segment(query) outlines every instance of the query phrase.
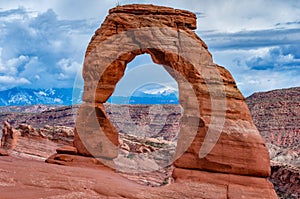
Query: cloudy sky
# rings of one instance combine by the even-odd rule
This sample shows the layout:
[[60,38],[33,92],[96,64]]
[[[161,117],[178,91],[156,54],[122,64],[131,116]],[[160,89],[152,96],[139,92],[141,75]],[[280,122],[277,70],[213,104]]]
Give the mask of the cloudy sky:
[[254,92],[289,87],[300,86],[300,5],[298,0],[273,1],[257,0],[248,1],[234,0],[177,0],[168,0],[164,1],[152,0],[145,1],[141,0],[136,1],[128,0],[51,0],[0,0],[0,90],[4,90],[18,86],[34,88],[40,87],[44,88],[57,87],[72,87],[77,73],[81,68],[85,51],[89,41],[95,30],[100,26],[108,12],[108,9],[118,4],[122,5],[132,3],[149,3],[190,10],[197,13],[198,19],[198,28],[196,32],[207,44],[213,55],[214,62],[227,68],[231,72],[244,95],[248,96]]

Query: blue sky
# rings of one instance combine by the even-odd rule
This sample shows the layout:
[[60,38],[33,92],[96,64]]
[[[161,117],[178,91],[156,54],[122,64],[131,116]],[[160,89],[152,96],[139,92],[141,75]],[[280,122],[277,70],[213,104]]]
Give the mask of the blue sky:
[[[250,1],[230,0],[232,1],[215,0],[165,1],[151,0],[145,1],[115,0],[50,0],[0,0],[0,91],[19,86],[34,88],[67,87],[72,87],[77,73],[81,68],[85,51],[89,41],[95,30],[100,26],[108,12],[108,9],[120,4],[139,3],[149,3],[190,10],[197,13],[198,19],[198,28],[196,32],[207,44],[213,56],[214,62],[225,67],[231,72],[243,94],[247,96],[254,92],[291,87],[300,86],[300,5],[298,0],[275,1],[254,0]],[[149,59],[145,58],[146,63],[142,63],[141,59],[133,64],[149,64]]]

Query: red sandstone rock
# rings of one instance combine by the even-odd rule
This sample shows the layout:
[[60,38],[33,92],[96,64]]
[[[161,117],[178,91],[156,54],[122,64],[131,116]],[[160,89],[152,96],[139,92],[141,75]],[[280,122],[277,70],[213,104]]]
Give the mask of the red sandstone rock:
[[265,142],[268,143],[270,155],[272,160],[291,164],[295,166],[300,166],[300,163],[297,164],[297,157],[300,156],[300,86],[295,88],[274,90],[272,91],[256,93],[247,98],[247,103],[253,117],[254,122],[261,134]]
[[256,177],[244,176],[228,174],[220,173],[213,173],[204,171],[190,170],[175,168],[173,175],[175,179],[175,182],[179,182],[194,181],[201,183],[207,183],[227,187],[228,198],[269,198],[277,198],[276,194],[274,191],[273,186],[267,179]]
[[4,123],[4,127],[2,129],[2,134],[1,143],[0,147],[7,149],[14,149],[16,147],[16,143],[19,136],[20,136],[20,132],[16,130],[6,121]]
[[39,198],[117,198],[147,199],[152,198],[156,199],[163,198],[200,198],[221,199],[226,198],[226,187],[215,185],[209,185],[205,183],[188,182],[184,182],[164,187],[154,188],[140,185],[130,181],[116,173],[109,170],[97,168],[75,167],[68,167],[21,159],[17,159],[10,157],[2,157],[0,160],[0,188],[1,198],[9,199],[22,198],[30,199]]
[[[153,188],[137,184],[126,179],[113,171],[99,168],[73,167],[68,167],[59,165],[47,164],[40,162],[10,157],[2,157],[0,160],[0,188],[1,198],[9,199],[22,198],[30,199],[39,198],[117,198],[147,199],[152,198],[156,199],[165,198],[172,198],[176,199],[187,198],[212,199],[242,198],[241,196],[248,198],[264,198],[273,199],[277,197],[270,193],[269,197],[263,196],[268,194],[268,182],[263,183],[264,179],[248,178],[245,176],[239,179],[233,178],[231,183],[227,187],[226,185],[232,176],[228,174],[219,174],[207,173],[202,176],[206,179],[197,182],[193,181],[182,181],[166,186]],[[256,188],[261,184],[262,188]],[[249,182],[249,186],[244,185]],[[247,181],[241,181],[242,178]],[[194,171],[204,173],[206,172],[196,171]]]
[[65,145],[67,146],[63,146],[57,149],[56,150],[58,154],[65,154],[76,155],[78,151],[77,152],[77,148],[71,146]]
[[2,149],[0,147],[0,156],[8,156],[9,155],[7,151],[8,150]]
[[[6,149],[11,155],[42,160],[46,159],[56,151],[54,150],[58,148],[64,144],[71,144],[74,137],[73,133],[73,129],[69,127],[59,127],[55,126],[50,129],[46,128],[36,129],[27,124],[23,124],[19,126],[18,130],[14,129],[8,122],[5,122],[2,132],[2,136],[1,141],[2,148]],[[76,148],[73,148],[73,152],[70,147],[69,148],[65,148],[61,149],[66,151],[64,152],[75,153]]]
[[[87,49],[83,68],[84,88],[83,99],[86,103],[79,107],[74,142],[74,146],[78,149],[78,153],[82,155],[93,155],[110,161],[118,155],[118,133],[111,123],[104,109],[103,103],[111,96],[117,83],[122,77],[127,64],[138,55],[145,53],[150,54],[154,63],[162,65],[174,78],[178,82],[179,90],[179,101],[184,110],[177,146],[174,176],[178,180],[190,180],[195,181],[199,184],[198,190],[210,191],[221,195],[213,198],[240,198],[238,190],[247,198],[275,198],[275,193],[267,179],[270,174],[270,163],[267,149],[254,124],[244,98],[238,89],[233,78],[225,68],[214,64],[206,45],[193,31],[196,27],[196,19],[193,13],[169,8],[150,5],[129,5],[119,6],[110,10],[109,14],[101,26],[95,33]],[[201,182],[209,186],[201,187],[199,181],[203,170],[221,174],[236,179],[237,183],[227,182],[220,185],[217,181],[210,181],[209,177]],[[254,183],[247,186],[238,184],[243,180],[252,182],[252,178]],[[186,173],[190,175],[189,179],[184,178]],[[182,171],[183,175],[179,175],[177,171]],[[201,198],[212,198],[207,195]],[[264,187],[264,191],[260,191],[260,187]],[[193,198],[192,193],[188,196]]]
[[54,126],[59,126],[74,127],[75,123],[74,119],[74,115],[78,106],[76,105],[68,106],[64,107],[40,105],[33,105],[31,106],[20,106],[4,107],[0,107],[0,121],[8,121],[13,128],[19,128],[20,124],[25,124],[23,123],[29,124],[36,129],[38,128],[43,129],[46,125],[51,126],[56,125]]
[[92,157],[87,157],[69,154],[54,154],[44,161],[47,163],[48,163],[60,165],[70,166],[85,167],[102,169],[107,170],[113,170],[108,167],[104,166],[101,162],[96,159]]
[[[107,138],[114,144],[118,145],[117,132],[111,128],[106,127],[112,126],[101,108],[97,111],[93,111],[96,107],[103,107],[103,104],[112,94],[116,84],[122,78],[127,63],[140,54],[147,53],[151,55],[153,62],[163,65],[174,77],[178,81],[180,102],[184,110],[183,120],[186,124],[182,123],[178,144],[178,155],[183,152],[186,140],[193,141],[186,153],[175,162],[176,166],[188,169],[209,169],[213,171],[267,177],[270,173],[269,157],[265,146],[259,134],[252,121],[251,116],[246,104],[231,75],[225,68],[215,65],[205,43],[193,32],[195,21],[195,15],[186,11],[175,10],[170,8],[142,5],[122,6],[112,9],[104,22],[94,35],[87,49],[83,72],[85,82],[83,100],[87,103],[79,108],[79,115],[77,119],[77,129],[81,128],[80,132],[85,132],[82,140],[75,134],[75,146],[80,154],[87,154],[82,148],[80,140],[85,142],[84,146],[91,146],[94,141],[94,134],[99,127],[92,128],[96,120],[91,119],[96,115]],[[211,155],[203,159],[199,159],[199,149],[213,118],[217,119],[223,115],[225,122],[221,137],[214,148],[215,152]],[[192,140],[195,134],[190,134],[191,123],[187,124],[188,120],[198,117],[194,110],[199,110],[202,124],[197,133],[196,139]],[[218,110],[213,110],[216,103],[222,104],[225,100],[219,87],[219,83],[224,84],[224,93],[226,97],[226,107],[220,106]],[[190,90],[183,81],[172,69],[176,71],[192,85],[194,89]],[[196,93],[196,98],[191,97],[191,92]],[[146,10],[151,15],[142,14]],[[102,141],[101,147],[108,143]],[[201,67],[192,63],[201,63]],[[93,102],[97,104],[94,109]],[[236,158],[235,153],[241,157]],[[180,55],[177,54],[180,47]],[[206,69],[207,65],[212,67]],[[91,148],[87,150],[95,150]]]

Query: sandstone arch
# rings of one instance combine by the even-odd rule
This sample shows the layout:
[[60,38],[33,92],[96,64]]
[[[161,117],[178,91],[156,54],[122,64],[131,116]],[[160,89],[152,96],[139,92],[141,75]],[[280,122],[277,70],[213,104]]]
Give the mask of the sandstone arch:
[[[259,177],[263,178],[270,175],[269,156],[264,143],[252,121],[249,111],[242,96],[229,72],[223,67],[215,65],[205,43],[192,31],[196,28],[196,16],[191,12],[150,5],[129,5],[125,6],[119,6],[110,10],[109,14],[102,25],[95,33],[87,49],[83,70],[84,84],[84,90],[83,99],[85,103],[80,107],[76,124],[76,131],[74,141],[74,145],[82,155],[91,155],[101,158],[108,166],[113,166],[112,159],[117,156],[118,134],[106,115],[103,104],[112,94],[116,84],[122,77],[127,63],[133,60],[135,56],[145,53],[150,54],[154,63],[161,64],[174,78],[178,82],[180,103],[184,107],[185,113],[179,137],[177,150],[178,158],[174,163],[176,168],[173,174],[174,178],[179,181],[185,179],[199,180],[202,171]],[[204,143],[210,143],[214,146],[205,157],[199,158],[199,152]],[[267,190],[267,194],[273,194],[270,186],[266,180],[262,187]],[[206,134],[212,134],[209,140],[205,140]],[[195,134],[192,128],[196,128]],[[176,75],[176,71],[181,75]]]

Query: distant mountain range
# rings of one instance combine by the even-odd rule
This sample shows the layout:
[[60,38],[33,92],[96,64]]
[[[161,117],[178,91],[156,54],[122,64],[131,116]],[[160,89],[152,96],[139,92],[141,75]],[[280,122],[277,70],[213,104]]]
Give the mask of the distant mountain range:
[[153,97],[149,96],[142,97],[136,96],[127,97],[119,96],[113,96],[109,98],[107,102],[109,103],[116,104],[178,104],[178,98],[173,96],[166,96],[168,97],[161,96],[157,96]]
[[[36,105],[40,104],[45,105],[68,105],[77,104],[81,103],[81,96],[82,90],[78,89],[74,92],[73,88],[61,88],[41,89],[19,88],[14,88],[4,91],[0,91],[0,106],[15,106]],[[111,96],[107,102],[115,104],[178,104],[178,91],[172,88],[160,85],[155,84],[144,86],[136,90],[132,95],[128,97],[120,96]],[[73,92],[80,96],[73,99]]]
[[159,84],[151,83],[142,86],[135,90],[131,95],[127,97],[121,96],[111,96],[108,100],[109,103],[118,104],[179,104],[178,99],[178,91],[174,88]]
[[2,91],[0,91],[0,106],[15,106],[34,105],[38,104],[49,105],[70,105],[75,103],[80,103],[80,101],[73,102],[72,98],[73,94],[73,88],[63,88],[39,89],[19,88],[13,88],[8,90]]

